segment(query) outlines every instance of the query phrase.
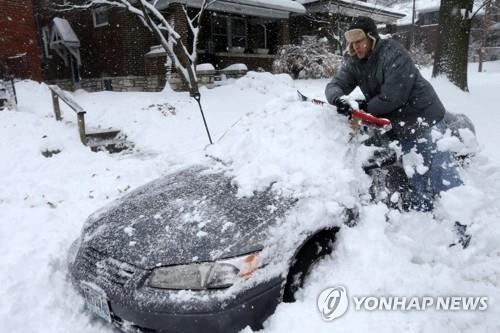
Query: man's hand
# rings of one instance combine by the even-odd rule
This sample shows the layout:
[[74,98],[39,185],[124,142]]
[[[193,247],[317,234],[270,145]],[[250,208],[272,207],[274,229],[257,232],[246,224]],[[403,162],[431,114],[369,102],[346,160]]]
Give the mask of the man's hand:
[[367,109],[368,104],[366,100],[357,100],[359,108],[359,110],[361,110],[365,112],[369,111],[367,110],[368,108]]
[[341,97],[337,97],[334,101],[334,103],[333,103],[336,107],[338,113],[344,115],[348,116],[351,113],[352,109],[350,105],[345,99]]

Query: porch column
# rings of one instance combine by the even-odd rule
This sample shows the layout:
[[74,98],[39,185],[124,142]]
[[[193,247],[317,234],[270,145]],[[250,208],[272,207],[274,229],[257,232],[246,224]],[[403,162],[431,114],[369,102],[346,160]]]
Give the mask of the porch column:
[[285,45],[290,44],[290,36],[289,21],[288,19],[286,20],[279,20],[278,23],[278,30],[279,42],[278,40],[279,45]]

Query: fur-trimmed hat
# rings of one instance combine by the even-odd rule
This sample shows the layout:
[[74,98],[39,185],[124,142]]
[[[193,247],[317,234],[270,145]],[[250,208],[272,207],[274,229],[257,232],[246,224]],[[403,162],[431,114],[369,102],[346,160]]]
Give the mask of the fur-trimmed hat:
[[349,27],[349,30],[345,32],[345,36],[347,43],[347,50],[351,56],[355,56],[355,52],[352,46],[352,43],[360,40],[366,37],[368,37],[373,40],[372,49],[374,48],[379,38],[378,30],[376,24],[370,17],[360,16],[353,19]]

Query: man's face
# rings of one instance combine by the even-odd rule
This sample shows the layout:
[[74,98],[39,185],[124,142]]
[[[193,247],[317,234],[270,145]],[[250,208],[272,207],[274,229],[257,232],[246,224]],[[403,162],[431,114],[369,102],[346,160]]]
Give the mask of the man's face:
[[353,48],[356,54],[359,59],[363,59],[367,57],[370,53],[372,49],[372,47],[373,41],[368,37],[366,37],[362,39],[352,43]]

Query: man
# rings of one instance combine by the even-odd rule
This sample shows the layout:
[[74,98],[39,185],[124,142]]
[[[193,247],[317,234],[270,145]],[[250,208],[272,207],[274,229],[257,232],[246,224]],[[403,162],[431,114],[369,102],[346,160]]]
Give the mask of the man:
[[391,120],[393,128],[390,133],[392,138],[399,141],[403,154],[412,157],[406,159],[422,163],[412,170],[405,168],[414,195],[411,204],[411,208],[422,211],[432,211],[434,197],[441,192],[461,184],[451,152],[438,151],[436,143],[436,133],[443,133],[446,129],[443,120],[445,109],[430,83],[423,78],[406,51],[398,42],[391,39],[380,39],[375,23],[371,18],[362,16],[354,19],[345,35],[348,45],[349,59],[327,86],[325,92],[328,102],[336,106],[339,113],[347,114],[351,111],[345,97],[358,85],[366,98],[365,111],[376,116],[380,116]]

